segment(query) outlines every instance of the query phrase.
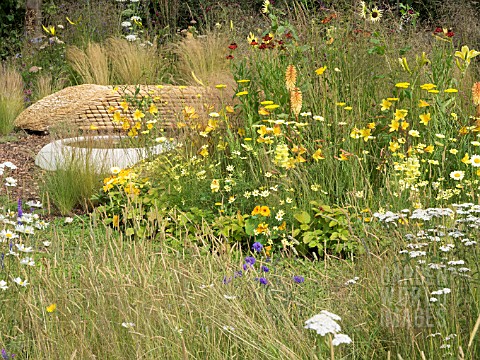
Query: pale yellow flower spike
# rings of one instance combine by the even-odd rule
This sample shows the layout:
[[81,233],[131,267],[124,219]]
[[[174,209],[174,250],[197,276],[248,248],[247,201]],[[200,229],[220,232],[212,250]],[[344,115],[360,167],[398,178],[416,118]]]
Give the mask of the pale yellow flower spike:
[[295,66],[293,65],[288,65],[286,71],[285,77],[286,81],[286,87],[288,91],[292,91],[295,88],[297,76],[297,72]]
[[296,87],[291,91],[290,98],[291,107],[292,111],[295,115],[297,118],[301,111],[303,99],[302,101],[302,94],[299,88]]

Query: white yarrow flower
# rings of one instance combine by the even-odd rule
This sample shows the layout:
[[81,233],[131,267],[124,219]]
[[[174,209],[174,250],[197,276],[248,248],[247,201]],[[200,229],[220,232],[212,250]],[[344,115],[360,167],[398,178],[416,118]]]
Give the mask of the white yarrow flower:
[[315,315],[309,319],[305,323],[305,328],[308,329],[315,330],[319,335],[324,336],[329,333],[334,334],[341,331],[341,327],[336,321],[340,321],[341,319],[340,317],[327,311],[323,310],[320,314]]
[[352,340],[348,335],[344,334],[335,334],[334,339],[333,337],[332,344],[333,346],[337,346],[343,343],[348,344],[352,343]]

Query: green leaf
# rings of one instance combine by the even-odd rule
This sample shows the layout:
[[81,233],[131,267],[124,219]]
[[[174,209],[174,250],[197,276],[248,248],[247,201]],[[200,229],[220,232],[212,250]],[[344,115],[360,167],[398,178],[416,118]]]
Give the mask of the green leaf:
[[247,219],[245,223],[245,231],[247,235],[252,236],[254,235],[254,231],[256,227],[256,226],[255,222],[250,219]]
[[298,221],[303,224],[307,224],[310,223],[311,219],[310,215],[305,211],[302,211],[302,212],[294,214],[294,218]]
[[402,56],[406,54],[411,48],[411,46],[405,46],[405,47],[399,50],[400,57],[401,56]]
[[134,235],[135,232],[133,228],[127,228],[125,232],[125,233],[127,236],[131,236]]

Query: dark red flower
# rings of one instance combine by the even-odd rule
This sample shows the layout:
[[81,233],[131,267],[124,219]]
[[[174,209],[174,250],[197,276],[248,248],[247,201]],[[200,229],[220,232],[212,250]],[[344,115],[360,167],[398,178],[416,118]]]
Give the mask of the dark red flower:
[[451,38],[452,37],[454,36],[454,32],[452,31],[448,31],[446,34],[446,36]]
[[285,34],[285,36],[287,39],[291,39],[293,37],[292,33],[289,32]]
[[266,49],[267,47],[268,46],[264,43],[262,43],[259,47],[259,49]]
[[238,47],[236,43],[231,43],[228,47],[229,49],[234,50]]
[[435,33],[439,33],[443,32],[443,29],[440,27],[436,27],[434,33],[437,34]]
[[231,54],[227,56],[226,59],[231,60],[234,58],[233,55],[231,55]]
[[254,46],[258,45],[258,41],[257,43],[254,39],[250,44],[250,45]]
[[272,38],[272,37],[267,34],[268,35],[266,35],[261,39],[266,42],[267,42],[273,39]]

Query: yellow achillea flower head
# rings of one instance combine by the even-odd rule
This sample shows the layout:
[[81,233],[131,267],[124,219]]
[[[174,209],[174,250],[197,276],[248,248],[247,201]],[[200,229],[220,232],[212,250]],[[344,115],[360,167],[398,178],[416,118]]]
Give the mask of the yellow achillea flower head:
[[46,307],[46,311],[49,313],[53,313],[56,309],[56,305],[57,304],[54,303],[50,304],[50,305]]
[[274,163],[282,167],[287,167],[287,165],[289,158],[289,149],[287,145],[285,144],[280,144],[276,146],[275,152]]
[[285,77],[286,81],[286,87],[288,91],[292,91],[295,88],[297,76],[297,71],[294,65],[288,65],[286,71]]
[[268,104],[270,105],[266,105],[265,108],[267,110],[273,110],[279,107],[279,105],[277,104]]
[[427,83],[420,86],[420,88],[424,90],[431,90],[436,88],[436,85],[435,85],[431,83]]
[[299,114],[300,114],[302,106],[303,99],[302,98],[302,94],[299,88],[296,87],[291,91],[290,96],[290,103],[292,112],[294,113],[297,118]]
[[451,88],[447,88],[449,89],[445,89],[444,92],[447,93],[457,93],[458,91],[457,89]]
[[410,83],[408,82],[399,82],[401,83],[397,83],[394,85],[398,88],[407,89],[410,85]]

